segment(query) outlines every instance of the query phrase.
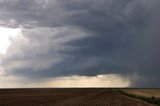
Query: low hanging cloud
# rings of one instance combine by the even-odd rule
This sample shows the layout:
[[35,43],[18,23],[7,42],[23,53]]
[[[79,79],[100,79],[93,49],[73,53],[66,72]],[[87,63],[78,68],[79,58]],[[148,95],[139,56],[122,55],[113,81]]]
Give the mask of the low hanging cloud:
[[75,76],[63,77],[48,79],[45,83],[45,81],[42,83],[32,83],[32,85],[27,85],[30,86],[39,87],[43,87],[44,85],[48,87],[68,87],[66,88],[71,87],[126,87],[130,86],[130,79],[126,77],[123,77],[119,75],[115,75],[110,74],[106,75],[99,75],[90,77],[88,76]]
[[[128,77],[124,77],[120,75],[112,74],[108,74],[106,75],[88,76],[75,76],[77,75],[72,76],[62,77],[50,78],[35,80],[34,79],[30,80],[27,79],[23,77],[10,76],[4,77],[6,78],[2,77],[0,78],[1,80],[0,79],[1,84],[0,87],[7,88],[13,88],[21,87],[25,88],[32,87],[36,88],[50,87],[55,87],[57,88],[62,87],[64,88],[75,87],[79,88],[77,87],[129,87],[131,83],[130,80],[132,79]],[[132,80],[134,80],[133,78]],[[7,83],[4,83],[5,82]]]
[[[107,75],[113,74],[122,76],[120,78],[131,77],[127,79],[131,82],[125,86],[152,87],[158,87],[160,73],[159,60],[159,52],[160,48],[158,47],[160,38],[159,35],[159,11],[160,9],[158,5],[160,4],[158,0],[93,0],[95,1],[87,0],[4,0],[6,1],[0,0],[0,26],[5,27],[18,28],[22,31],[16,36],[9,38],[10,44],[5,55],[0,55],[0,67],[2,75],[0,76],[12,76],[27,79],[32,82],[34,80],[44,80],[58,77],[64,79],[61,77],[75,76],[83,80],[84,77],[89,79],[89,80],[100,75]],[[114,77],[110,79],[112,80],[116,79],[119,80],[119,77]],[[99,83],[101,80],[97,79]]]

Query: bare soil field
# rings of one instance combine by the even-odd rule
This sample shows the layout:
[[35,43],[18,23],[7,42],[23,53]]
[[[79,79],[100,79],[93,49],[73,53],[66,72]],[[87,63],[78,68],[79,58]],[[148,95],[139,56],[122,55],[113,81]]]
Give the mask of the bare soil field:
[[160,98],[160,89],[125,89],[123,90],[129,93],[133,93],[132,94],[148,97],[151,97]]
[[97,89],[92,88],[84,89],[80,88],[74,89],[62,89],[56,88],[58,89],[53,89],[49,88],[51,89],[1,89],[0,92],[0,106],[153,106],[142,101],[131,98],[124,95],[118,92],[117,90],[113,89]]

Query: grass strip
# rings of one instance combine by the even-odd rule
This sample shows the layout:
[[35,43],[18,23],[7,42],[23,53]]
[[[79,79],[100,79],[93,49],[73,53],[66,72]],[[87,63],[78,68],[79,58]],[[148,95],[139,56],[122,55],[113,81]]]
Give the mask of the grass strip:
[[141,101],[146,101],[147,103],[154,104],[158,106],[160,106],[160,98],[150,97],[148,97],[137,95],[130,93],[120,90],[118,90],[119,92],[125,95],[133,98],[143,100]]

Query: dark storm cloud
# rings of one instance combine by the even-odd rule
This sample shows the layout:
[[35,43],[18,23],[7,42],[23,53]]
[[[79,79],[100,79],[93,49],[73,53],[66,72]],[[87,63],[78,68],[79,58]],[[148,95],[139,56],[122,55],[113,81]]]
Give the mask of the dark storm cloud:
[[[78,75],[95,76],[99,74],[114,74],[131,75],[136,73],[141,79],[132,84],[135,86],[160,86],[155,83],[157,83],[160,75],[159,70],[160,70],[159,63],[159,50],[158,46],[159,42],[158,31],[159,25],[157,24],[159,15],[156,15],[159,9],[158,4],[160,4],[157,0],[154,1],[150,0],[8,0],[4,1],[0,1],[0,24],[4,26],[13,27],[17,27],[21,26],[23,28],[22,32],[23,36],[21,39],[17,38],[13,39],[12,44],[9,49],[9,51],[3,59],[2,66],[8,73],[6,74],[14,74],[18,76],[22,76],[34,78],[46,78],[71,75]],[[18,41],[24,43],[17,43]]]

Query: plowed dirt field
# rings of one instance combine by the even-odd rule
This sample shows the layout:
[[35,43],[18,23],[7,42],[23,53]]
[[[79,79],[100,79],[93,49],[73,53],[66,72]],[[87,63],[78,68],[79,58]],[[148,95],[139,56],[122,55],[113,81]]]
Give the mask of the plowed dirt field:
[[91,88],[87,89],[60,89],[56,88],[58,89],[1,89],[0,92],[0,106],[153,106],[142,101],[130,98],[118,92],[117,90],[113,89],[95,89]]

